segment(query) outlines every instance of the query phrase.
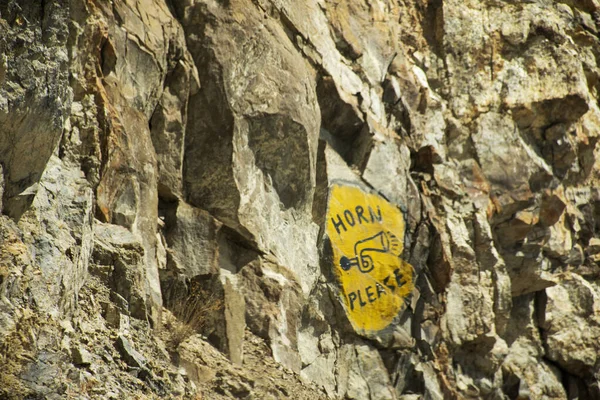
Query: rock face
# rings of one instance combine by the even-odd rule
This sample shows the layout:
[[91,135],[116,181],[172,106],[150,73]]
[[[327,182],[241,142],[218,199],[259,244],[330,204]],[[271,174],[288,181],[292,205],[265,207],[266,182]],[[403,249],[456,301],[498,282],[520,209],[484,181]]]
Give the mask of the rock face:
[[600,207],[599,176],[600,4],[595,0],[551,2],[441,1],[226,0],[63,0],[48,2],[9,0],[0,3],[0,373],[0,398],[179,398],[500,399],[600,399]]

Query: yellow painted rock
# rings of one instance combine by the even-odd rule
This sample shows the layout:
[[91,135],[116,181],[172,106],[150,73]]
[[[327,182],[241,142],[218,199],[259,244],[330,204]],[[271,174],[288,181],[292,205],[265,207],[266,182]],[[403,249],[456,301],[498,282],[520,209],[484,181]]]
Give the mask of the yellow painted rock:
[[378,195],[366,192],[354,186],[339,184],[333,184],[330,190],[328,206],[326,233],[330,240],[333,252],[333,269],[341,286],[341,294],[349,319],[357,331],[375,332],[388,327],[405,307],[405,301],[414,288],[414,270],[412,266],[400,258],[404,248],[405,220],[402,211]]

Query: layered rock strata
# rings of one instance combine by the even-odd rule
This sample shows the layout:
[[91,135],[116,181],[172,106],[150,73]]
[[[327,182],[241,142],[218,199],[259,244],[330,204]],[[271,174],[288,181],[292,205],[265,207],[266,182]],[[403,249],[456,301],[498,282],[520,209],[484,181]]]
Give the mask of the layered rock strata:
[[[0,3],[0,365],[0,398],[118,398],[145,397],[412,399],[481,398],[600,399],[600,196],[598,185],[600,6],[596,0],[505,2],[492,1],[178,0],[68,0],[42,1],[8,0]],[[273,357],[258,374],[260,357]],[[213,352],[212,345],[230,361]]]

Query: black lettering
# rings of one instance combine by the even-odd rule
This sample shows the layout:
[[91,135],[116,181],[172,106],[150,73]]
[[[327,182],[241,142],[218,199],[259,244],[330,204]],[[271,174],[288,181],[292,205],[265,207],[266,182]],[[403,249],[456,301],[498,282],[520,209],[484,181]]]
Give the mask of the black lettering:
[[382,216],[381,211],[379,206],[377,206],[377,213],[376,215],[374,211],[370,206],[368,207],[371,219],[371,222],[374,223],[376,219],[380,222],[382,222]]
[[367,298],[370,303],[374,302],[376,300],[375,295],[375,293],[371,292],[370,289],[374,288],[371,286],[367,286],[365,290],[367,295]]
[[368,219],[365,217],[364,216],[364,209],[363,207],[359,205],[358,207],[357,205],[355,209],[357,216],[358,221],[361,225],[363,220],[365,223],[369,223]]
[[343,231],[347,231],[347,230],[341,218],[338,213],[337,217],[338,221],[336,222],[334,218],[331,218],[331,220],[335,228],[339,235],[341,233],[340,230],[340,226],[345,230]]
[[387,293],[384,288],[380,283],[376,282],[376,286],[378,298],[380,298],[382,294],[387,294]]
[[351,311],[352,310],[354,310],[354,302],[356,301],[357,297],[356,293],[354,292],[350,292],[352,293],[349,293],[348,297],[350,304]]
[[345,218],[347,223],[352,227],[355,225],[355,220],[353,215],[350,210],[345,210],[344,213]]
[[360,290],[358,290],[358,296],[359,304],[361,307],[361,308],[365,306],[367,303],[362,300],[362,298]]
[[403,275],[400,274],[400,269],[395,269],[394,272],[395,279],[398,287],[401,287],[405,283]]
[[388,284],[388,282],[391,277],[392,276],[387,276],[383,281],[384,285],[389,288],[392,292],[395,292],[396,287],[392,285]]

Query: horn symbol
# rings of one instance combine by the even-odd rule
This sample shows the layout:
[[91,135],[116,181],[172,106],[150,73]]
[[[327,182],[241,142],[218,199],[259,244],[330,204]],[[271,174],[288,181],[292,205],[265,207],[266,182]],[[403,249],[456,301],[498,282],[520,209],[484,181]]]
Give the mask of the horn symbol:
[[374,264],[371,254],[376,253],[389,253],[398,249],[399,243],[396,237],[389,232],[382,231],[374,235],[365,239],[356,242],[354,247],[355,257],[351,258],[344,256],[340,258],[340,265],[343,270],[346,271],[350,270],[355,265],[362,273],[367,273],[373,270]]

